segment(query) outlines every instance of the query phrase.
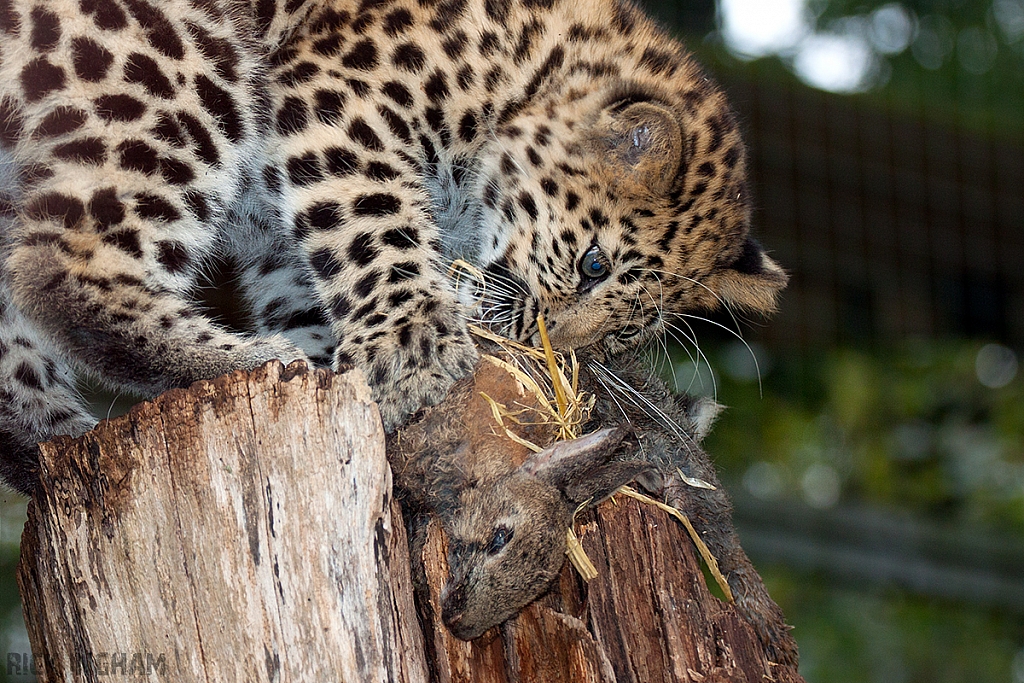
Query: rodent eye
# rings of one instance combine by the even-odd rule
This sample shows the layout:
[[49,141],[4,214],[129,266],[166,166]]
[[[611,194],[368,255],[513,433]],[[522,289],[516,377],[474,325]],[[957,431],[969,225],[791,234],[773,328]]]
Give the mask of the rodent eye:
[[493,536],[487,548],[487,553],[492,556],[502,550],[513,538],[513,530],[502,526],[495,529]]
[[601,250],[599,246],[594,245],[586,252],[580,261],[579,266],[579,270],[582,276],[591,280],[597,280],[602,279],[609,274],[609,266],[607,258]]

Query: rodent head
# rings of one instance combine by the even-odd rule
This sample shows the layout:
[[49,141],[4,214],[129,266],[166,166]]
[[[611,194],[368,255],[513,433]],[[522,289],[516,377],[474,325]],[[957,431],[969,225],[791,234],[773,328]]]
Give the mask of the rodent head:
[[528,475],[518,474],[494,486],[469,491],[462,498],[462,508],[451,521],[448,530],[450,578],[442,594],[442,620],[455,636],[465,640],[474,639],[491,627],[510,618],[543,592],[560,571],[565,555],[565,536],[572,514],[568,503],[557,489]]
[[620,430],[605,429],[575,440],[559,442],[532,457],[506,477],[463,491],[458,504],[443,520],[448,537],[450,577],[442,593],[442,620],[454,635],[467,641],[508,619],[542,594],[557,576],[565,560],[566,536],[574,512],[580,505],[598,503],[649,466],[643,463],[610,460],[625,434]]

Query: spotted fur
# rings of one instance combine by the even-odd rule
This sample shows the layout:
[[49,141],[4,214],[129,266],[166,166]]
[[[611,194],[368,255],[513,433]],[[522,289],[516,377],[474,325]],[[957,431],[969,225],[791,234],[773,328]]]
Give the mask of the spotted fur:
[[[727,305],[767,312],[786,277],[749,237],[744,148],[724,99],[679,45],[625,0],[58,0],[0,0],[0,164],[4,168],[0,337],[0,440],[7,480],[23,491],[32,488],[35,441],[60,433],[78,434],[92,423],[73,392],[72,369],[90,372],[111,385],[149,394],[276,358],[361,366],[392,429],[421,406],[438,401],[476,359],[465,322],[473,318],[523,340],[534,335],[542,313],[556,344],[577,347],[600,343],[616,352],[656,335],[670,314]],[[197,277],[214,257],[234,261],[254,326],[248,333],[232,331],[213,323],[193,302]],[[449,267],[458,258],[475,266],[454,276]]]

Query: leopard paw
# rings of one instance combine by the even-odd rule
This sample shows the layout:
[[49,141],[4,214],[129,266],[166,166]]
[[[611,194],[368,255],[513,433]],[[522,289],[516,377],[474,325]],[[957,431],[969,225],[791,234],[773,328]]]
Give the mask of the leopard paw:
[[472,371],[480,356],[468,331],[458,303],[428,301],[414,314],[407,316],[400,326],[360,349],[374,399],[378,402],[386,430],[390,432],[401,426],[411,415],[424,407],[440,402],[454,383]]

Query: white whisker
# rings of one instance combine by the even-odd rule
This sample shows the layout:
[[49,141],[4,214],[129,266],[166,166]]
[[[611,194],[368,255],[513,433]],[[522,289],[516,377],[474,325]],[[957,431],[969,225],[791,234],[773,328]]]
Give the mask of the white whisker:
[[699,375],[700,362],[701,360],[708,366],[713,389],[713,396],[717,402],[717,381],[710,360],[701,348],[697,339],[696,333],[686,320],[682,321],[686,326],[689,331],[689,334],[677,326],[670,323],[666,320],[664,323],[667,329],[672,329],[679,333],[693,345],[698,356],[695,366]]
[[682,314],[675,314],[682,318],[688,318],[705,322],[720,328],[734,335],[743,345],[753,360],[758,380],[759,394],[763,397],[762,381],[758,359],[756,355],[751,347],[742,336],[735,331],[719,323],[708,318],[691,314]]
[[[695,445],[696,443],[675,421],[642,393],[624,381],[608,368],[596,360],[592,360],[588,363],[596,372],[598,378],[604,388],[610,392],[618,392],[620,396],[667,429],[677,438]],[[621,404],[612,395],[612,400],[622,409]]]
[[740,329],[740,325],[735,313],[729,303],[716,292],[703,283],[693,278],[677,273],[665,270],[648,269],[649,272],[666,274],[694,284],[710,293],[721,305],[724,310],[728,313],[736,328],[736,332],[741,335]]

